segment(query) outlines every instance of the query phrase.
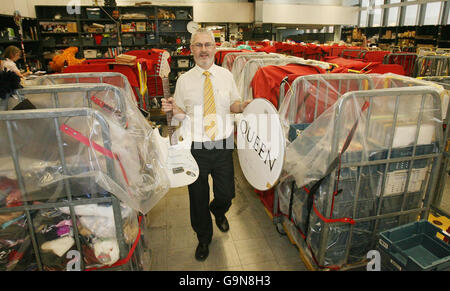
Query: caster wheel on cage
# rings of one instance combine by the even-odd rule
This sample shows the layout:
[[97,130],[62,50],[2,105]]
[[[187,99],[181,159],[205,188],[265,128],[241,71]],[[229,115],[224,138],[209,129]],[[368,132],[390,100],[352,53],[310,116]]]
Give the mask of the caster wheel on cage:
[[286,235],[286,233],[281,223],[276,223],[276,228],[278,233],[282,235]]

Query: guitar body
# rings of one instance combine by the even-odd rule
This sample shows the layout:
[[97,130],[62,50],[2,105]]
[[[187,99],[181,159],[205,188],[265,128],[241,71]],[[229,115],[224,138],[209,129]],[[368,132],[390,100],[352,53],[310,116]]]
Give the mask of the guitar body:
[[[185,118],[179,130],[175,133],[175,128],[172,124],[172,120],[173,112],[166,112],[168,135],[166,138],[161,137],[158,129],[153,130],[152,137],[155,145],[161,154],[166,166],[166,172],[170,182],[170,187],[173,188],[189,185],[196,181],[199,175],[199,169],[197,163],[191,154],[190,121],[186,118]],[[169,98],[170,96],[169,82],[168,78],[161,78],[164,98]],[[176,133],[180,133],[180,137],[178,137]]]
[[199,175],[199,169],[197,164],[191,153],[191,140],[185,138],[182,142],[178,141],[176,145],[171,145],[169,137],[161,137],[158,129],[154,129],[152,133],[152,138],[156,147],[158,147],[158,151],[162,156],[162,158],[166,165],[166,173],[169,178],[171,188],[186,186],[196,181]]

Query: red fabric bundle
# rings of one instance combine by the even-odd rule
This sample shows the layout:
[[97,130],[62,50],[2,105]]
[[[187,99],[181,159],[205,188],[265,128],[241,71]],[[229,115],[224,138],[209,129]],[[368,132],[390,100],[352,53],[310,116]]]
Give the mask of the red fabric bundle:
[[276,42],[275,44],[274,42],[274,46],[275,48],[277,53],[280,53],[282,51],[283,45],[281,42]]
[[234,49],[232,50],[218,50],[215,55],[215,64],[219,66],[223,66],[222,65],[225,55],[229,53],[244,52],[252,52],[249,50],[238,50]]
[[416,54],[406,53],[400,53],[398,54],[392,54],[388,56],[387,60],[387,64],[394,64],[401,65],[405,71],[405,75],[408,76],[412,76],[415,63],[417,56]]
[[276,53],[276,48],[273,46],[268,45],[270,46],[265,46],[261,48],[254,49],[254,51],[258,52],[275,53]]
[[330,63],[339,65],[330,72],[335,73],[348,73],[350,70],[361,71],[361,73],[377,73],[381,74],[388,73],[393,73],[401,75],[405,75],[405,71],[402,66],[393,64],[382,64],[379,62],[365,62],[357,60],[347,59],[342,58],[338,57],[333,58],[329,57],[325,60]]
[[367,73],[377,73],[379,74],[392,73],[400,75],[406,75],[405,70],[401,65],[393,64],[373,64],[375,65],[371,66]]
[[369,65],[370,67],[370,63],[367,63],[359,60],[340,58],[342,57],[326,57],[325,60],[327,62],[338,65],[339,67],[331,72],[335,73],[341,70],[336,70],[341,68],[342,67],[348,69],[355,70],[359,71],[365,68]]
[[[151,49],[147,50],[134,50],[126,52],[125,54],[129,55],[136,56],[140,63],[145,63],[147,67],[147,75],[158,75],[159,73],[160,64],[162,56],[162,54],[166,52],[166,50],[158,49]],[[168,61],[169,65],[171,64],[171,58],[169,57],[167,61]]]
[[353,46],[349,47],[350,46],[333,45],[331,46],[322,46],[323,52],[324,50],[324,55],[328,56],[329,57],[335,57],[340,56],[343,50],[346,49],[362,49],[361,47],[357,47]]
[[283,66],[277,66],[273,65],[267,66],[261,68],[256,72],[254,77],[251,83],[253,98],[264,98],[268,100],[278,109],[278,102],[280,85],[283,78],[289,75],[295,74],[297,76],[326,73],[324,72],[326,71],[318,67],[298,64],[290,64]]
[[114,58],[109,60],[89,60],[82,64],[78,65],[69,66],[64,69],[63,73],[71,73],[94,72],[115,72],[120,73],[126,76],[135,94],[136,100],[139,101],[138,97],[137,92],[139,92],[139,80],[137,68],[136,66],[132,66],[116,64],[107,64],[107,62],[114,62]]
[[367,62],[378,62],[382,63],[385,55],[390,54],[390,52],[388,51],[367,51],[364,56],[364,58],[363,60]]
[[307,45],[305,48],[303,58],[307,59],[322,60],[324,52],[321,46],[318,46],[314,44],[307,44]]

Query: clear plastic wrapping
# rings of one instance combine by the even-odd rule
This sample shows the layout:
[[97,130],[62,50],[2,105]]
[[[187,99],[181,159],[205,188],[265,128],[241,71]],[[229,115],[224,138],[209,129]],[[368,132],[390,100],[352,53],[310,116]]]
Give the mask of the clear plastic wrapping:
[[117,87],[124,91],[123,94],[124,96],[129,98],[132,103],[137,104],[132,88],[126,77],[122,74],[113,72],[105,72],[101,73],[90,73],[56,74],[46,75],[40,76],[34,79],[27,81],[26,82],[25,86],[37,86],[54,85],[63,84],[84,83],[88,83],[99,84],[103,83],[112,85]]
[[[419,144],[428,144],[436,142],[437,138],[442,135],[442,120],[441,105],[439,100],[439,109],[431,98],[425,98],[424,111],[420,111],[422,99],[420,94],[412,96],[408,95],[398,100],[399,104],[395,105],[396,98],[387,95],[375,98],[370,103],[373,116],[369,122],[361,112],[362,104],[359,99],[352,98],[351,92],[346,94],[345,107],[341,108],[344,101],[340,100],[323,113],[301,133],[299,137],[286,147],[285,170],[296,178],[297,185],[304,185],[323,177],[331,161],[336,157],[337,149],[341,149],[354,123],[358,120],[358,125],[354,136],[347,151],[365,152],[364,156],[369,157],[372,153],[388,149],[392,138],[392,147],[402,147],[411,146],[415,140],[416,126],[415,122],[421,116],[421,124],[418,140]],[[394,132],[388,131],[394,120],[393,116],[397,107],[397,118],[398,118]],[[336,120],[338,112],[341,117],[338,125]],[[336,128],[339,128],[340,135],[336,135]],[[380,118],[387,116],[384,120]],[[402,88],[398,88],[400,93]]]
[[[129,206],[144,207],[155,197],[142,197],[143,191],[130,179],[127,183],[126,175],[131,174],[129,164],[120,162],[120,154],[114,144],[113,131],[119,132],[126,130],[113,121],[91,109],[63,108],[0,112],[1,141],[3,145],[0,151],[1,162],[0,179],[0,246],[2,250],[0,270],[76,270],[107,266],[111,266],[135,251],[131,246],[139,241],[138,213]],[[116,197],[124,201],[120,204]],[[71,259],[78,258],[78,263]]]
[[445,118],[449,100],[448,92],[441,86],[436,83],[393,74],[323,74],[321,75],[305,76],[299,77],[293,81],[286,93],[280,96],[279,105],[279,112],[281,121],[287,138],[289,135],[289,127],[294,124],[310,124],[327,109],[334,104],[334,102],[344,94],[351,91],[394,88],[401,88],[415,86],[430,86],[436,89],[441,97],[442,111],[442,116]]
[[230,52],[225,55],[223,59],[222,66],[223,67],[227,69],[228,69],[231,73],[233,68],[235,60],[240,56],[263,56],[267,55],[266,53],[262,52],[244,52],[238,51],[240,52]]
[[246,65],[250,60],[274,59],[275,59],[284,57],[282,56],[284,55],[277,54],[255,53],[242,53],[244,54],[236,55],[238,54],[233,54],[235,58],[233,62],[232,63],[231,70],[230,70],[232,74],[238,85],[239,84],[241,75],[245,72],[243,72]]
[[[139,226],[137,213],[130,208],[122,205],[118,214],[114,217],[111,203],[104,202],[97,204],[83,204],[91,197],[79,197],[74,204],[79,203],[83,205],[74,206],[76,226],[75,228],[70,213],[69,207],[44,207],[38,210],[9,212],[0,214],[0,221],[1,225],[0,232],[0,271],[23,271],[42,270],[49,271],[82,270],[101,267],[110,267],[134,251],[131,246],[136,242],[139,236]],[[116,221],[120,227],[120,233],[116,228]],[[78,262],[73,262],[73,258],[80,259]],[[82,257],[83,267],[80,262]],[[28,222],[29,216],[32,222]]]
[[[320,266],[333,267],[362,261],[376,241],[376,234],[380,231],[412,221],[426,210],[436,187],[438,166],[443,148],[443,118],[442,105],[448,97],[442,87],[432,83],[390,74],[382,75],[359,75],[347,76],[343,74],[335,77],[328,75],[303,76],[294,81],[280,108],[280,115],[290,141],[286,149],[284,172],[278,190],[285,204],[292,191],[286,188],[292,180],[296,185],[290,214],[298,228],[307,231],[307,241]],[[313,205],[306,207],[305,201],[314,186],[318,187],[314,194]],[[289,135],[289,131],[299,127],[305,125],[299,134]]]
[[[19,100],[10,99],[9,108],[13,108],[20,100],[28,100],[37,108],[74,108],[93,107],[87,115],[60,118],[56,121],[50,118],[16,120],[9,123],[15,129],[11,133],[27,192],[45,189],[42,199],[59,196],[62,189],[58,185],[66,179],[80,181],[79,191],[95,191],[100,187],[116,196],[130,207],[145,214],[167,193],[169,186],[168,178],[165,173],[164,166],[151,139],[152,128],[129,98],[124,97],[123,91],[114,86],[106,84],[65,84],[44,86],[28,87],[18,91]],[[0,176],[17,179],[6,122],[0,122],[0,130],[2,149],[0,149]],[[84,180],[96,181],[92,184]]]
[[258,70],[262,67],[272,65],[277,65],[281,66],[289,64],[296,64],[294,63],[303,64],[304,62],[303,58],[291,57],[275,58],[271,58],[251,59],[246,62],[242,70],[239,75],[238,79],[235,78],[237,87],[240,94],[243,100],[251,100],[253,95],[251,84],[253,78]]

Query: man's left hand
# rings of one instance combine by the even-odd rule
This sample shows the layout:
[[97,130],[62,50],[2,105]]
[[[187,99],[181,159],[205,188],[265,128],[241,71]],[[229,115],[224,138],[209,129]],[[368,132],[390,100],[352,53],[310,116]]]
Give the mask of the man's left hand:
[[242,112],[252,100],[245,100],[245,101],[241,103],[241,104]]

